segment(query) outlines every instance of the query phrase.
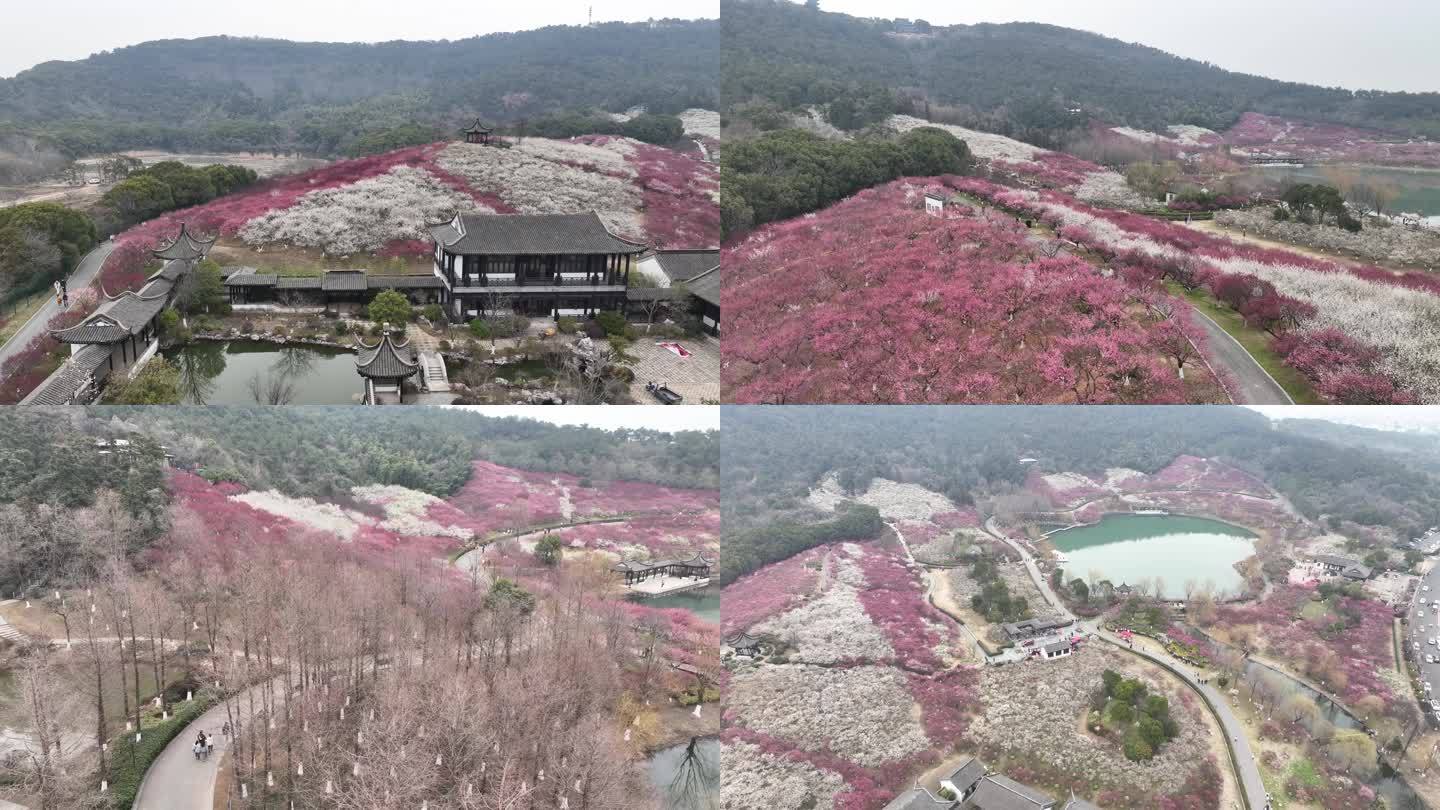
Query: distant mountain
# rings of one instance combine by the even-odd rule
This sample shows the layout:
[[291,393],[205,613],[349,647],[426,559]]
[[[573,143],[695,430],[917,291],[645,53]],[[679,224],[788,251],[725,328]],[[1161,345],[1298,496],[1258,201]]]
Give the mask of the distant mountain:
[[728,108],[759,98],[787,108],[836,101],[863,106],[876,86],[942,104],[965,107],[974,120],[1006,135],[1018,130],[1055,129],[1095,119],[1152,130],[1175,124],[1189,124],[1226,130],[1246,111],[1431,136],[1440,135],[1440,93],[1355,92],[1275,80],[1228,71],[1204,62],[1177,57],[1159,50],[1082,31],[1035,23],[987,24],[928,28],[929,33],[897,35],[895,22],[814,11],[786,0],[722,0],[723,75],[721,92]]
[[1384,430],[1339,423],[1321,419],[1296,419],[1292,418],[1275,421],[1276,429],[1282,432],[1320,440],[1339,445],[1358,447],[1411,457],[1415,463],[1433,471],[1440,471],[1440,435],[1432,431],[1412,431]]
[[[80,61],[44,63],[0,83],[0,132],[11,128],[47,136],[72,155],[141,146],[212,150],[287,147],[323,154],[338,152],[363,133],[416,124],[453,128],[478,116],[501,122],[591,108],[622,110],[642,104],[653,112],[674,113],[691,107],[718,108],[718,21],[666,21],[649,24],[608,23],[589,27],[556,27],[448,41],[365,44],[308,43],[228,37],[156,41],[101,53]],[[449,35],[444,20],[437,19],[436,36]]]

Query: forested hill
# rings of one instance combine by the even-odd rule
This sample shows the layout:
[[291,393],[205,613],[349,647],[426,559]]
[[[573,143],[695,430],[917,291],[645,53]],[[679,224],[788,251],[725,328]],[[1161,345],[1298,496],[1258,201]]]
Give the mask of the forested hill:
[[[690,107],[718,107],[719,36],[716,20],[558,27],[448,41],[365,44],[308,43],[228,37],[156,41],[101,53],[79,61],[45,63],[0,82],[0,131],[8,124],[46,136],[72,156],[135,146],[220,150],[296,146],[310,153],[324,153],[359,133],[420,123],[450,129],[479,115],[501,123],[558,112],[595,108],[616,111],[642,104],[657,113],[675,113]],[[444,20],[436,19],[436,37],[452,34]],[[409,13],[425,14],[422,5]]]
[[1177,57],[1156,49],[1071,29],[1032,23],[934,27],[929,36],[892,36],[893,22],[810,10],[787,0],[722,0],[723,96],[728,107],[760,99],[788,108],[843,99],[846,104],[868,105],[874,87],[921,90],[932,102],[966,107],[967,122],[1007,134],[1064,127],[1067,118],[1094,119],[1151,130],[1174,124],[1191,124],[1224,131],[1246,111],[1417,134],[1440,135],[1440,93],[1355,92],[1280,81],[1228,71],[1204,62]]
[[965,504],[979,491],[1022,482],[1028,470],[1018,459],[1031,456],[1045,472],[1071,471],[1101,475],[1112,466],[1156,472],[1181,454],[1221,459],[1260,475],[1309,517],[1389,527],[1406,539],[1440,522],[1440,479],[1415,459],[1357,446],[1347,446],[1275,429],[1262,415],[1240,408],[1091,406],[857,407],[820,410],[805,406],[739,409],[726,413],[722,511],[726,534],[763,525],[775,515],[795,515],[808,490],[830,471],[840,472],[842,484],[862,492],[874,476],[919,483]]
[[477,459],[532,471],[565,472],[598,481],[633,480],[684,488],[718,487],[719,439],[716,432],[608,431],[576,426],[559,426],[527,419],[488,417],[462,409],[420,407],[391,409],[307,406],[281,407],[145,407],[97,406],[88,410],[94,417],[115,423],[110,430],[134,430],[169,447],[181,466],[200,465],[207,477],[237,481],[255,489],[275,488],[294,496],[345,497],[353,486],[379,483],[413,487],[441,497],[454,493],[470,478],[471,463]]

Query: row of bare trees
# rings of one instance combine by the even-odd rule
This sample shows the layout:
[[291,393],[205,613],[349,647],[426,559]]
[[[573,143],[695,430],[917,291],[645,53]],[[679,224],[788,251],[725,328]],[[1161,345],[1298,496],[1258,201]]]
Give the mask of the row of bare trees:
[[[606,571],[577,563],[521,584],[484,573],[459,574],[427,553],[359,548],[307,533],[277,537],[177,507],[167,543],[134,566],[123,552],[124,520],[88,536],[102,562],[49,604],[63,621],[67,642],[31,652],[22,666],[21,684],[36,737],[16,771],[27,792],[41,797],[42,810],[102,802],[97,783],[113,768],[111,740],[169,714],[182,693],[219,688],[220,704],[199,726],[218,737],[228,723],[232,741],[225,762],[238,803],[280,800],[321,808],[449,807],[488,810],[609,810],[654,804],[640,761],[640,742],[625,731],[652,704],[663,704],[675,674],[661,656],[668,642],[664,622],[639,619],[621,602],[607,596]],[[154,684],[180,685],[156,695]]]

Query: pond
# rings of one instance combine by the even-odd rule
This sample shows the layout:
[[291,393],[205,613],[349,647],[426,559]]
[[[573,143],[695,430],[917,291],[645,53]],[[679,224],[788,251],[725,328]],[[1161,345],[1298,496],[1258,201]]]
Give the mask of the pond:
[[703,620],[717,624],[721,622],[721,600],[719,591],[713,587],[705,589],[666,595],[645,600],[642,604],[657,608],[682,608],[690,611]]
[[650,777],[661,799],[661,807],[665,810],[710,810],[718,806],[718,796],[720,780],[720,746],[717,737],[694,738],[688,743],[660,750],[650,757],[648,768]]
[[327,347],[287,346],[255,341],[195,341],[164,351],[165,357],[180,370],[183,401],[187,404],[358,404],[363,390],[362,379],[356,372],[353,352]]
[[1244,580],[1233,565],[1254,554],[1254,534],[1244,529],[1212,519],[1173,515],[1106,515],[1098,523],[1064,530],[1051,535],[1050,539],[1068,561],[1060,564],[1068,578],[1088,578],[1092,570],[1117,585],[1124,583],[1134,585],[1142,580],[1162,578],[1164,598],[1184,598],[1186,582],[1213,586],[1217,594],[1235,595],[1244,589]]
[[[1419,214],[1440,225],[1440,171],[1415,169],[1345,166],[1332,167],[1371,184],[1392,187],[1398,192],[1398,196],[1389,211]],[[1262,178],[1283,185],[1295,183],[1323,183],[1333,185],[1334,181],[1327,176],[1327,167],[1321,166],[1291,167],[1276,166],[1251,168],[1246,176]]]

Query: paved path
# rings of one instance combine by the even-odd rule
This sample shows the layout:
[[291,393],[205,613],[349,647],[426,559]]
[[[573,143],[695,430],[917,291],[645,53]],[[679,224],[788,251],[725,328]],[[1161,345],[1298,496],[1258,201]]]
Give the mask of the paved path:
[[[19,352],[32,340],[43,332],[47,323],[61,311],[57,302],[51,296],[43,306],[0,347],[0,365]],[[89,285],[95,278],[106,257],[114,250],[115,244],[105,240],[83,258],[75,271],[69,278],[68,286],[73,304],[75,294]]]
[[1167,656],[1161,656],[1139,647],[1131,647],[1116,636],[1097,626],[1095,632],[1097,636],[1135,654],[1167,666],[1203,697],[1229,737],[1232,769],[1240,778],[1242,789],[1251,810],[1261,810],[1266,807],[1266,791],[1254,753],[1251,749],[1243,725],[1232,711],[1225,696],[1207,683],[1203,684],[1183,665]]
[[1292,398],[1237,340],[1206,314],[1192,307],[1197,317],[1196,321],[1205,331],[1208,336],[1210,361],[1223,367],[1229,372],[1230,380],[1226,388],[1236,388],[1229,392],[1237,404],[1295,404]]
[[[0,616],[0,638],[15,644],[22,644],[28,641],[28,637],[17,628],[9,623],[3,616]],[[13,599],[0,601],[0,606],[6,606],[18,603],[19,600]],[[0,810],[4,810],[3,805],[0,805]]]
[[[231,741],[220,733],[227,719],[225,704],[221,703],[204,713],[177,735],[148,769],[133,804],[134,810],[207,810],[213,806],[215,786],[219,766]],[[207,761],[196,761],[191,748],[200,729],[214,735],[215,749]],[[239,710],[243,721],[248,715],[249,702],[246,693],[239,698]],[[258,686],[253,688],[257,709],[261,704]]]
[[[1133,653],[1167,666],[1203,697],[1228,737],[1232,760],[1232,770],[1239,778],[1249,810],[1261,810],[1267,806],[1265,787],[1243,726],[1231,710],[1224,695],[1207,684],[1203,684],[1181,663],[1169,657],[1155,654],[1141,648],[1131,646],[1102,628],[1099,619],[1091,619],[1077,625],[1098,637]],[[1040,574],[1033,555],[1021,544],[1000,531],[992,517],[985,522],[986,531],[1004,542],[1020,554],[1036,585],[1053,608],[1067,618],[1075,619]]]

